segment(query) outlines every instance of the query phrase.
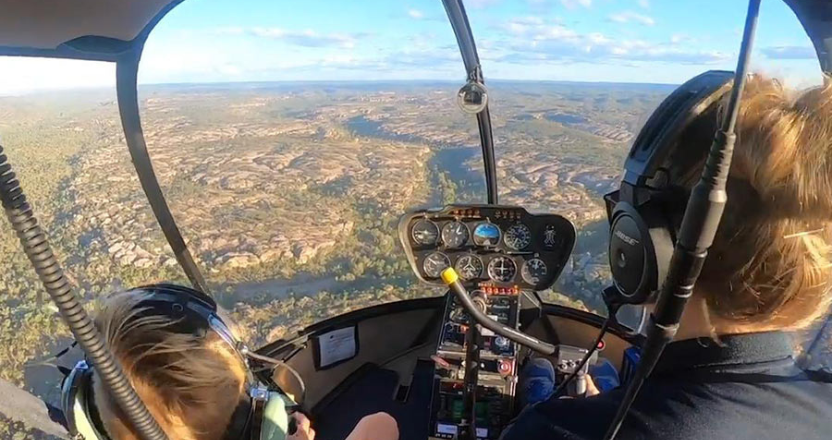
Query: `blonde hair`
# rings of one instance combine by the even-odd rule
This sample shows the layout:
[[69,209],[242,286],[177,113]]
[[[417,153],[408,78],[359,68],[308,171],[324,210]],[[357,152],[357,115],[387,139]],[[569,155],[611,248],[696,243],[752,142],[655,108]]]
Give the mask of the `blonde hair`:
[[[169,438],[187,440],[213,440],[222,438],[245,391],[246,373],[245,366],[233,348],[212,331],[203,336],[175,331],[173,327],[179,322],[165,315],[148,313],[149,309],[140,305],[149,295],[139,289],[113,295],[104,300],[96,315],[96,324],[139,395]],[[94,379],[94,396],[106,428],[114,440],[130,440],[138,438],[126,422],[123,414],[100,383]]]
[[[741,104],[737,129],[737,141],[728,186],[728,200],[723,218],[701,275],[697,291],[704,293],[711,317],[747,330],[792,329],[803,328],[828,310],[832,280],[830,254],[832,239],[832,87],[827,86],[810,90],[795,98],[779,81],[756,76],[749,80]],[[718,112],[709,112],[710,124],[694,124],[680,142],[680,150],[702,149],[702,139],[712,139]],[[701,161],[670,165],[685,170],[670,178],[675,183],[690,188],[697,180],[703,166]],[[681,153],[675,157],[691,157]]]

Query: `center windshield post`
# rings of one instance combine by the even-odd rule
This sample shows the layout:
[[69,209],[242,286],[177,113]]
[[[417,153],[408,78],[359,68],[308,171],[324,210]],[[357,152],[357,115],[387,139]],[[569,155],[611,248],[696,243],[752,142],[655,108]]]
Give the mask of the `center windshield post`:
[[[466,71],[466,79],[484,85],[483,74],[470,25],[463,5],[461,0],[442,0],[459,46],[462,58]],[[496,164],[489,107],[486,103],[485,109],[476,114],[482,149],[487,193],[487,203],[493,205],[498,204],[498,196]]]
[[116,63],[116,84],[120,116],[126,140],[133,164],[152,210],[178,263],[193,286],[206,294],[210,294],[207,284],[191,254],[174,219],[155,174],[143,134],[139,113],[137,81],[140,52],[131,52]]

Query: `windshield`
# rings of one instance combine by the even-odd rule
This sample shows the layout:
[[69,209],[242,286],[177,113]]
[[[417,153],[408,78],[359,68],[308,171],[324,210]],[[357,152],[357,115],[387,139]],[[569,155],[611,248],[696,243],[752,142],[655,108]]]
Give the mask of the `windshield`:
[[[142,119],[151,155],[169,203],[196,260],[222,304],[251,332],[254,345],[282,337],[298,327],[351,310],[389,301],[442,294],[415,281],[397,239],[396,224],[400,214],[417,207],[486,202],[482,154],[475,118],[460,111],[454,97],[466,77],[456,42],[441,2],[331,4],[322,15],[320,6],[305,2],[244,8],[215,0],[182,4],[160,23],[146,45],[140,70]],[[561,15],[580,14],[580,8],[542,11],[498,2],[471,2],[468,7],[491,97],[500,202],[567,216],[579,229],[578,245],[557,285],[541,294],[546,301],[605,315],[600,291],[611,283],[606,253],[607,227],[601,195],[617,186],[625,153],[644,119],[675,86],[651,83],[636,74],[655,67],[669,75],[681,55],[699,63],[691,72],[705,68],[732,68],[734,46],[725,46],[725,52],[684,49],[689,42],[669,28],[636,24],[641,13],[625,15],[602,33],[585,31],[563,22]],[[152,265],[137,250],[117,259],[123,266]],[[670,41],[651,52],[641,41],[647,37]],[[158,237],[152,242],[135,241],[138,249],[165,247]],[[637,327],[640,313],[621,315],[626,324]],[[622,54],[614,42],[623,40],[635,62]],[[167,277],[182,276],[169,257]],[[602,83],[551,82],[557,79],[606,81]],[[591,77],[582,76],[587,65],[595,65]],[[742,6],[731,12],[742,18]],[[134,190],[129,197],[142,200]]]
[[[280,338],[299,327],[352,310],[390,301],[443,294],[416,282],[399,243],[396,229],[399,216],[416,207],[437,206],[453,202],[486,203],[481,151],[475,120],[458,109],[455,95],[465,75],[453,34],[439,0],[410,9],[385,2],[334,5],[322,19],[319,6],[303,1],[266,6],[255,15],[236,3],[204,1],[182,4],[163,20],[147,42],[141,66],[139,94],[142,121],[151,157],[174,216],[218,300],[233,313],[238,323],[247,329],[253,345]],[[131,229],[115,228],[109,233],[117,248],[116,263],[156,271],[154,248],[165,248],[159,237],[141,233],[149,225],[141,221]],[[141,203],[144,195],[127,185],[114,188],[125,204]],[[164,276],[182,276],[168,254],[162,261],[171,268]],[[121,160],[116,173],[130,174],[131,163]],[[105,172],[115,173],[112,163]]]

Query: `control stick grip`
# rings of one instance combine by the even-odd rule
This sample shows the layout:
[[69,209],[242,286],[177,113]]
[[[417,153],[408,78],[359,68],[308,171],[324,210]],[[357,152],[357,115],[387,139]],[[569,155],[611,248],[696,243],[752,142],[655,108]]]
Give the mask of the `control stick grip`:
[[587,391],[587,384],[586,373],[579,372],[576,377],[574,384],[575,384],[575,395],[581,397],[585,396]]
[[556,348],[554,345],[541,341],[531,336],[496,321],[490,318],[474,304],[467,290],[459,280],[459,276],[453,268],[448,268],[442,271],[441,276],[443,281],[457,297],[463,307],[469,314],[473,320],[483,327],[495,333],[508,339],[545,355],[550,355],[556,352]]

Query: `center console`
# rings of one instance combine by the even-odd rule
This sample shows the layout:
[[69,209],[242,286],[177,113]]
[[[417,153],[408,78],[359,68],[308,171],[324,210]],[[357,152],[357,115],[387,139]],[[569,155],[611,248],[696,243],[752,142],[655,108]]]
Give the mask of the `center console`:
[[[433,438],[442,439],[464,438],[466,432],[473,426],[479,439],[496,439],[514,412],[515,391],[517,382],[518,348],[514,342],[473,325],[454,295],[448,295],[444,323],[434,360],[436,368],[431,411],[432,415],[430,430]],[[518,328],[520,310],[519,299],[524,293],[517,289],[501,289],[484,287],[472,292],[472,298],[479,308],[490,317],[510,327]],[[473,352],[467,350],[469,344],[473,344]]]
[[[438,209],[414,211],[403,216],[399,223],[399,237],[415,275],[426,284],[444,285],[441,275],[444,270],[453,268],[473,305],[466,300],[467,312],[453,293],[448,295],[441,333],[434,359],[435,372],[429,432],[433,439],[496,439],[515,412],[513,408],[518,379],[518,344],[472,322],[468,311],[476,312],[480,319],[486,318],[514,331],[520,330],[520,316],[535,291],[545,290],[553,285],[566,265],[575,244],[576,231],[569,219],[553,214],[532,214],[521,207],[488,205],[451,205]],[[571,365],[566,361],[559,370],[567,370]]]

